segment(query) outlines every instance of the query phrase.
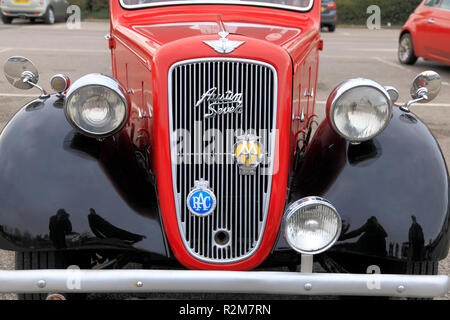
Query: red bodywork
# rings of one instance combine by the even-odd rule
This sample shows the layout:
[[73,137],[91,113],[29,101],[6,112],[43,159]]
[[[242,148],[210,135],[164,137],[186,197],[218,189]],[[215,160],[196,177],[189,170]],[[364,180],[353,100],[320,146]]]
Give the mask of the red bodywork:
[[433,6],[425,5],[426,1],[423,1],[407,21],[402,30],[401,35],[405,32],[409,32],[413,39],[415,55],[427,59],[450,64],[450,8],[445,7],[440,4]]
[[[320,24],[320,1],[316,1],[311,11],[304,13],[278,9],[238,5],[185,5],[132,10],[126,10],[121,7],[118,0],[111,0],[111,39],[113,75],[129,91],[131,103],[128,122],[120,134],[130,139],[141,148],[147,148],[150,155],[150,166],[156,177],[160,208],[165,231],[170,247],[180,263],[191,269],[249,270],[261,264],[269,254],[278,235],[286,200],[288,177],[292,169],[297,140],[301,139],[314,113],[314,107],[318,68],[318,53],[321,43],[319,34]],[[273,65],[278,74],[278,100],[277,129],[279,133],[276,143],[275,165],[278,169],[272,179],[272,190],[267,222],[262,241],[257,252],[245,260],[228,264],[216,264],[200,261],[187,252],[180,235],[177,222],[172,181],[169,135],[168,90],[168,69],[178,61],[206,57],[243,58],[257,60]],[[222,55],[203,43],[204,40],[218,40],[219,19],[223,21],[230,40],[240,40],[246,42],[230,54]],[[148,145],[136,136],[148,135]],[[139,113],[148,115],[145,121],[139,118]],[[300,121],[302,110],[306,121]]]

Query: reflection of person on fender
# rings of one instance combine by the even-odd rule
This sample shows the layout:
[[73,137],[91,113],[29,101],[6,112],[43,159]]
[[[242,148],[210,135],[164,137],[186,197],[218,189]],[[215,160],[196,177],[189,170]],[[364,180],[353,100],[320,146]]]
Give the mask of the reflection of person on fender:
[[49,237],[56,249],[66,248],[66,241],[65,237],[72,232],[72,225],[69,218],[71,216],[63,209],[58,209],[57,214],[51,217],[49,223]]
[[411,260],[415,261],[419,261],[423,260],[424,256],[424,236],[422,228],[417,222],[417,220],[415,216],[411,216],[412,220],[412,224],[409,230],[409,238],[410,254]]
[[88,217],[89,226],[98,239],[119,239],[129,243],[134,243],[144,240],[145,236],[132,233],[122,229],[118,228],[107,221],[97,214],[95,210],[91,207]]
[[379,224],[376,217],[372,216],[367,221],[363,226],[355,230],[341,236],[339,240],[344,240],[354,238],[362,235],[355,244],[354,249],[368,254],[373,254],[381,256],[387,256],[386,245],[386,240],[387,234],[383,227]]

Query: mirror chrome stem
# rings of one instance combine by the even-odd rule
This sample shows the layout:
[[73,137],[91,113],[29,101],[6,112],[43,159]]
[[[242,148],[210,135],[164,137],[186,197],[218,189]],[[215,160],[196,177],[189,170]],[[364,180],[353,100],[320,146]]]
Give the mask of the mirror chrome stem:
[[408,113],[412,111],[410,111],[410,106],[415,103],[423,101],[427,101],[429,100],[428,91],[425,87],[418,89],[417,94],[418,97],[419,98],[408,101],[405,105],[401,106],[400,107],[401,110]]
[[21,76],[23,84],[24,83],[26,83],[35,88],[39,89],[41,92],[40,99],[48,99],[50,96],[51,95],[47,93],[45,89],[44,89],[35,83],[37,83],[37,80],[33,73],[29,71],[24,71]]

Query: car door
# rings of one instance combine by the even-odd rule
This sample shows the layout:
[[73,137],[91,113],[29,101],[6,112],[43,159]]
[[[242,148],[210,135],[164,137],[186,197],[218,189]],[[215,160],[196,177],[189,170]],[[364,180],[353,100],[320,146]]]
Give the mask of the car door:
[[416,29],[414,41],[414,46],[417,54],[425,58],[432,59],[436,54],[436,48],[440,41],[440,37],[436,29],[436,12],[440,11],[439,7],[441,0],[426,0],[423,5],[419,6],[415,12],[416,16],[415,25]]
[[450,0],[441,0],[439,10],[436,11],[434,19],[435,29],[437,33],[436,37],[439,37],[440,41],[436,45],[434,52],[438,59],[445,62],[450,63]]

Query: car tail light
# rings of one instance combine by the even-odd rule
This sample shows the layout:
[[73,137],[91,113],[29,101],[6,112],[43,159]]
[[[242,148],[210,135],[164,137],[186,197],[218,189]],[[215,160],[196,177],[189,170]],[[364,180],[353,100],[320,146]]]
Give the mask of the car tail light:
[[331,9],[336,9],[337,7],[336,3],[334,2],[328,4],[327,3],[326,8]]

